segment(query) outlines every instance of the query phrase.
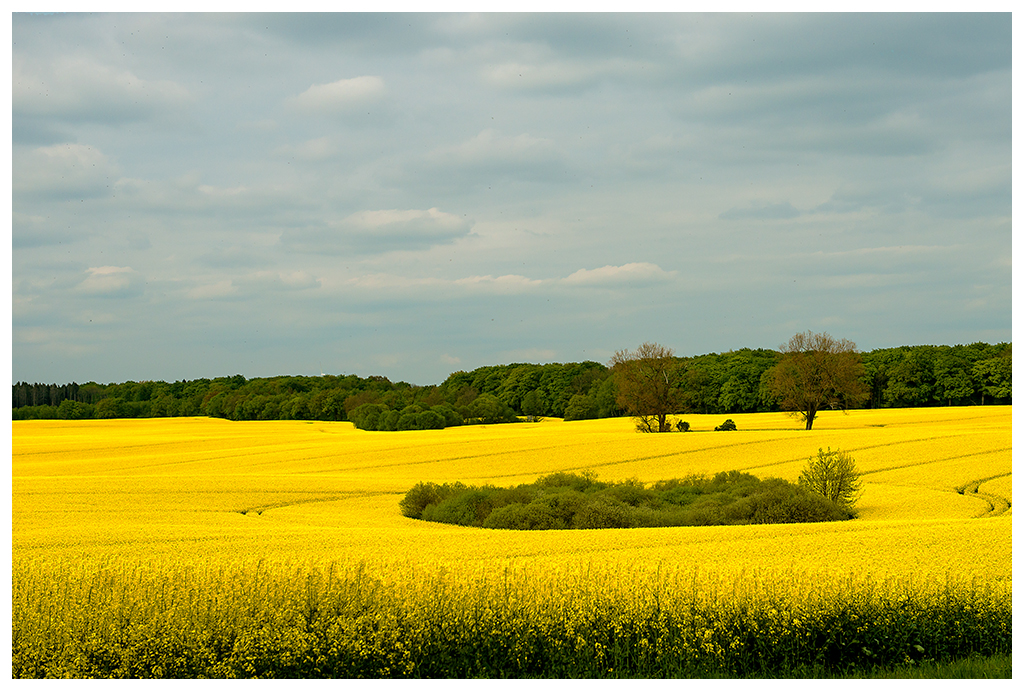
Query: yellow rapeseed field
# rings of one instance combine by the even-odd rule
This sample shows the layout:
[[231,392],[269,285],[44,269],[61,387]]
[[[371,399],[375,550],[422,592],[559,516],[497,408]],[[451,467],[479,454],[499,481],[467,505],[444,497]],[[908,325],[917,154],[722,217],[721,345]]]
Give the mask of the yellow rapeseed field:
[[[14,422],[12,438],[12,600],[15,676],[558,676],[795,674],[807,664],[842,665],[1008,649],[1011,578],[1011,411],[1008,406],[820,413],[812,432],[784,414],[734,415],[737,432],[713,432],[721,417],[687,416],[692,433],[638,435],[628,419],[460,427],[429,431],[363,432],[345,422],[234,422],[202,418]],[[601,480],[659,480],[735,469],[795,481],[807,459],[823,447],[850,451],[864,475],[857,519],[836,523],[554,531],[497,531],[418,521],[401,516],[398,502],[416,482],[513,485],[559,471],[593,471]]]
[[[825,412],[809,432],[785,414],[734,415],[738,432],[711,432],[721,416],[686,416],[694,432],[657,435],[635,434],[628,419],[476,426],[394,433],[359,432],[346,422],[237,422],[196,418],[94,421],[19,421],[13,423],[12,502],[14,560],[65,557],[209,559],[268,558],[283,560],[393,560],[429,564],[526,560],[688,564],[724,569],[792,567],[882,574],[954,572],[988,578],[1010,577],[1011,410],[1007,406]],[[418,481],[511,485],[557,471],[594,471],[603,480],[635,478],[645,482],[732,469],[795,480],[805,462],[821,446],[851,451],[865,477],[858,519],[844,523],[597,531],[491,531],[415,521],[401,516],[397,501]]]

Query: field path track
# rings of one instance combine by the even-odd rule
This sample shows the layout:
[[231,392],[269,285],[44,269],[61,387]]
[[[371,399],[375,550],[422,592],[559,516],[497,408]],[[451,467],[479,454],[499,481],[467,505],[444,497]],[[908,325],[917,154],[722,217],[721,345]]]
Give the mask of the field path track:
[[1011,473],[1002,474],[970,481],[956,488],[957,493],[967,496],[975,496],[985,501],[989,506],[988,510],[977,517],[989,517],[1001,515],[1007,511],[1011,505],[1011,501],[1000,496],[988,493],[979,492],[979,486],[984,483],[995,479],[1009,476]]

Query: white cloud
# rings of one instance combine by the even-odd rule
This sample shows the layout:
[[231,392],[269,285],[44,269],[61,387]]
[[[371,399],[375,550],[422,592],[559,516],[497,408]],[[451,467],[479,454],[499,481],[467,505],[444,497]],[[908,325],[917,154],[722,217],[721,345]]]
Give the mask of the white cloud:
[[615,78],[637,74],[649,69],[648,76],[654,69],[652,65],[619,59],[607,59],[603,60],[564,60],[510,61],[486,66],[482,70],[483,77],[487,82],[503,88],[548,90],[591,85],[604,78]]
[[14,152],[14,166],[18,171],[13,180],[14,193],[39,194],[49,196],[72,196],[93,197],[109,194],[116,181],[119,168],[96,147],[75,143],[64,143],[35,149],[25,152]]
[[13,109],[15,116],[72,118],[115,123],[156,116],[161,117],[190,103],[192,98],[188,90],[173,81],[165,80],[154,81],[141,78],[129,70],[116,69],[90,58],[78,56],[64,56],[45,63],[31,62],[16,58],[13,67]]
[[289,104],[301,110],[309,112],[328,113],[343,112],[360,105],[377,100],[383,96],[386,90],[383,79],[376,76],[361,76],[350,79],[343,79],[327,84],[312,85],[302,93],[290,99]]
[[140,274],[130,267],[102,266],[100,267],[90,267],[87,271],[88,275],[78,284],[77,291],[85,295],[109,297],[128,297],[141,294],[144,282]]
[[239,292],[230,279],[225,279],[212,284],[202,285],[192,289],[187,292],[187,297],[196,300],[220,299],[237,296]]
[[758,220],[784,220],[798,217],[802,213],[788,202],[771,203],[767,202],[752,202],[744,206],[735,206],[719,214],[719,218],[725,220],[751,219]]
[[668,281],[675,275],[674,271],[667,272],[654,263],[629,263],[619,266],[608,265],[594,270],[580,269],[562,280],[564,284],[583,286],[598,286],[643,285]]
[[400,250],[420,250],[435,245],[446,244],[467,235],[473,224],[466,219],[433,207],[427,210],[411,209],[367,210],[354,213],[339,221],[331,223],[326,227],[317,227],[284,231],[281,237],[282,244],[293,251],[326,254],[338,254],[351,251],[362,253],[378,253]]
[[276,156],[291,157],[309,161],[324,160],[336,156],[340,149],[338,143],[334,137],[325,136],[309,140],[296,145],[288,145],[279,147],[273,151]]
[[517,294],[541,287],[550,281],[532,279],[519,275],[504,275],[496,277],[487,274],[486,276],[472,276],[454,280],[455,285],[471,288],[474,292],[479,291],[486,291],[491,293],[510,294]]
[[438,150],[432,156],[436,161],[461,165],[478,165],[492,162],[525,164],[550,161],[557,157],[553,142],[548,139],[535,137],[525,133],[514,136],[505,136],[492,129],[485,129],[469,140],[455,146]]
[[322,283],[319,279],[305,271],[301,270],[293,272],[261,271],[255,272],[231,282],[251,291],[256,290],[288,291],[303,290],[320,287]]

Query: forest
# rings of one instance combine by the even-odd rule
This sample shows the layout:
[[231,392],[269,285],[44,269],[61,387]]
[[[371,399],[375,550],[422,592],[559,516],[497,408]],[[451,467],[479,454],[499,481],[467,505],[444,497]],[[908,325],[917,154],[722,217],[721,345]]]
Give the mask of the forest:
[[[511,422],[521,418],[558,417],[568,420],[622,416],[616,404],[616,382],[611,369],[599,362],[494,365],[453,373],[439,385],[418,386],[380,376],[361,377],[356,375],[286,376],[246,379],[243,375],[175,381],[129,381],[121,383],[45,384],[20,382],[13,385],[12,419],[71,419],[206,416],[237,420],[275,420],[280,419],[350,421],[363,430],[390,430],[436,428],[463,424]],[[867,408],[1008,404],[1012,402],[1012,345],[976,343],[951,346],[901,346],[862,353],[865,382],[870,391]],[[684,407],[677,412],[716,414],[779,411],[766,383],[766,372],[778,362],[781,354],[771,349],[747,349],[673,358],[671,377]]]

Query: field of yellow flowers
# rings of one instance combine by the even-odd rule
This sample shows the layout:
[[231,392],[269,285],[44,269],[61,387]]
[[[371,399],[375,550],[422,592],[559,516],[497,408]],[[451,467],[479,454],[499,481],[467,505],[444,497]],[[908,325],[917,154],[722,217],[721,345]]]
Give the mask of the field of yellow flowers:
[[[13,663],[15,676],[758,676],[1009,649],[1011,561],[1011,410],[1008,406],[825,412],[810,431],[785,414],[734,415],[737,432],[713,432],[721,417],[687,416],[691,433],[638,435],[629,419],[528,423],[392,433],[358,431],[347,423],[287,421],[239,422],[199,418],[12,422]],[[644,482],[733,469],[795,481],[807,459],[825,446],[851,452],[864,476],[858,519],[837,523],[568,531],[492,531],[411,520],[400,515],[398,501],[417,481],[512,485],[558,471],[594,471],[601,480],[639,479]]]

